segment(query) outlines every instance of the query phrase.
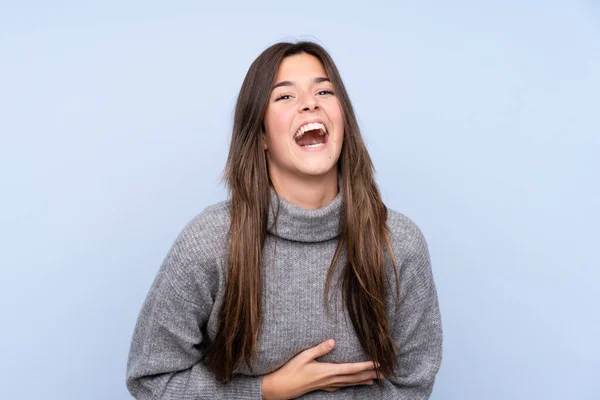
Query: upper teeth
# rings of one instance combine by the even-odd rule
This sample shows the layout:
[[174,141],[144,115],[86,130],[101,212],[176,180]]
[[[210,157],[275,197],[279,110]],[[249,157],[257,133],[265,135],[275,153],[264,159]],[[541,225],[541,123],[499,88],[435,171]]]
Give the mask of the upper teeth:
[[326,130],[325,126],[321,123],[317,122],[318,123],[311,123],[303,125],[296,133],[294,137],[295,139],[299,139],[305,132],[313,130],[320,130],[320,134],[321,136],[325,134]]

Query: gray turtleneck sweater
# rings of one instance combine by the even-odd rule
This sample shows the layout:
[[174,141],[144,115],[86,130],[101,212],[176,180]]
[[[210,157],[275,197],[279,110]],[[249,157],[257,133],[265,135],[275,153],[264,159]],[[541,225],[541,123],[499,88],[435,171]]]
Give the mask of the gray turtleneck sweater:
[[[251,361],[254,374],[244,365],[237,369],[232,381],[225,385],[218,382],[202,362],[205,336],[214,340],[217,331],[219,310],[223,301],[227,266],[226,255],[230,217],[227,201],[207,208],[190,222],[180,233],[161,266],[144,302],[134,331],[127,367],[127,388],[136,399],[167,399],[174,400],[211,399],[261,399],[262,376],[279,368],[301,351],[334,337],[336,342],[334,349],[316,361],[341,363],[369,361],[369,357],[361,347],[346,309],[342,302],[340,288],[334,285],[339,275],[339,267],[332,280],[335,297],[330,298],[328,313],[323,306],[325,278],[337,244],[338,223],[342,206],[341,191],[328,205],[316,210],[305,210],[279,197],[280,208],[276,228],[271,214],[263,255],[263,319],[257,345],[257,352]],[[427,244],[421,231],[411,220],[399,213],[389,210],[387,220],[400,282],[400,299],[393,289],[387,301],[393,336],[401,351],[398,355],[399,367],[395,376],[384,380],[382,393],[377,384],[347,387],[334,392],[314,391],[301,396],[308,399],[388,399],[421,400],[429,398],[442,359],[442,330],[436,290],[432,274]],[[395,279],[391,263],[388,267],[388,280],[395,290]],[[272,189],[272,199],[277,205],[277,196]],[[277,250],[273,258],[276,235]]]

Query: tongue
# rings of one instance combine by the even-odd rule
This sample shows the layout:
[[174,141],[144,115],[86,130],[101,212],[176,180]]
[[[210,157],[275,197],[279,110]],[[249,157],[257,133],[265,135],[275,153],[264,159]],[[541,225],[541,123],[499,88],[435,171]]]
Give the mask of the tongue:
[[320,130],[312,130],[304,133],[304,134],[301,138],[297,140],[297,144],[301,146],[311,145],[313,144],[324,143],[325,141],[325,135],[320,135]]

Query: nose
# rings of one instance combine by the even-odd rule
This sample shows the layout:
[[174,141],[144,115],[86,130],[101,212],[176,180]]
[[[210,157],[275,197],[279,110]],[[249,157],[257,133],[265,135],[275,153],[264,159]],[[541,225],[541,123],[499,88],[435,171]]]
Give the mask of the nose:
[[318,103],[316,97],[314,96],[309,92],[305,92],[305,93],[301,95],[300,100],[298,103],[298,110],[301,111],[312,111],[318,109]]

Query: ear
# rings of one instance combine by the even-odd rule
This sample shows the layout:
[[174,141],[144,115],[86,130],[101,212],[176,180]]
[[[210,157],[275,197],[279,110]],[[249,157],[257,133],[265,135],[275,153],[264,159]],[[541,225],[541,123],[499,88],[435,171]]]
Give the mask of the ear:
[[266,139],[266,135],[264,123],[263,121],[261,128],[261,136],[263,144],[263,150],[268,150],[268,148]]

